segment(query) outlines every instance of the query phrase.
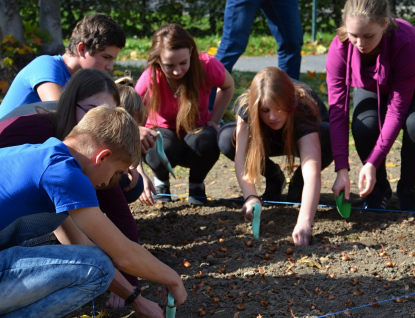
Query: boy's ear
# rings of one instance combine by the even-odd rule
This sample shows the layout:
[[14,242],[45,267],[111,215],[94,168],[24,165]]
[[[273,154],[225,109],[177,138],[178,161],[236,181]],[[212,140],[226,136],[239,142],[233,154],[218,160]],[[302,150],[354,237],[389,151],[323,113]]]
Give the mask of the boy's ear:
[[88,51],[86,46],[83,42],[79,42],[77,46],[77,51],[79,56],[85,58],[85,56]]
[[110,158],[112,154],[111,150],[109,149],[104,149],[102,150],[98,150],[96,154],[94,160],[95,158],[95,165],[97,166],[104,162],[106,160]]

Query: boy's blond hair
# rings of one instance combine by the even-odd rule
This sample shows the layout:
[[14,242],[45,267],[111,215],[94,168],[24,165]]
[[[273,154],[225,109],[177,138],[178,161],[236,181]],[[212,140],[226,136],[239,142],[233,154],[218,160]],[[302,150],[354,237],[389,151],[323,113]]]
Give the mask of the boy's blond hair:
[[121,105],[123,105],[130,115],[136,116],[139,124],[144,124],[144,120],[147,116],[145,108],[142,100],[139,94],[135,91],[133,83],[133,78],[126,76],[115,81],[119,90]]
[[76,138],[78,151],[89,157],[99,147],[106,147],[112,151],[112,161],[122,161],[134,167],[138,165],[140,161],[140,155],[141,151],[140,146],[139,130],[137,124],[129,113],[123,107],[111,107],[107,105],[101,105],[88,111],[82,119],[72,130],[65,139]]

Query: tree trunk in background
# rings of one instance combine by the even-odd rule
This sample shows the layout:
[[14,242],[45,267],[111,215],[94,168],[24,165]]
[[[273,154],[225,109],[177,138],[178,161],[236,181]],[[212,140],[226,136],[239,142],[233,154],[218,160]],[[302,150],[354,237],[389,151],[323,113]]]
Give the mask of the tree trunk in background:
[[392,16],[396,16],[396,0],[388,0],[390,9],[392,14],[394,15]]
[[13,34],[14,39],[18,40],[25,43],[25,38],[23,24],[19,13],[19,9],[17,4],[17,0],[0,0],[0,26],[2,35]]
[[42,54],[55,55],[62,54],[65,52],[65,48],[63,44],[61,23],[60,2],[59,0],[39,0],[40,7],[39,20],[39,25],[42,30],[47,30],[53,38],[50,43],[43,43],[41,51]]
[[148,4],[147,0],[141,0],[140,3],[140,9],[141,7],[140,14],[140,24],[143,26],[142,33],[145,36],[151,36],[151,29],[147,22],[146,13],[146,9]]
[[[26,43],[25,34],[24,29],[17,2],[17,0],[0,0],[0,28],[2,29],[1,33],[5,36],[5,35],[12,34],[14,39],[20,41],[18,42]],[[29,52],[24,54],[15,53],[13,59],[12,73],[16,73],[14,75],[30,62],[35,56],[34,52]]]

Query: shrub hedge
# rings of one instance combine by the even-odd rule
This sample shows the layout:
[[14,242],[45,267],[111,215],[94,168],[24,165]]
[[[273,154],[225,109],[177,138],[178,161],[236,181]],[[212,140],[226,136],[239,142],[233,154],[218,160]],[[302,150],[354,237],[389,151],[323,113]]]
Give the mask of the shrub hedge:
[[[226,0],[210,0],[206,1],[196,0],[61,0],[62,26],[64,37],[69,37],[72,30],[77,21],[87,13],[100,12],[111,15],[124,29],[129,37],[134,36],[149,36],[162,25],[168,23],[179,23],[196,36],[201,36],[209,34],[222,34],[223,18]],[[341,12],[345,1],[317,0],[317,31],[334,33],[341,20]],[[390,0],[392,10],[396,16],[414,19],[413,14],[415,0]],[[18,0],[23,21],[38,21],[38,0]],[[311,32],[312,26],[312,14],[313,0],[299,0],[303,28],[305,32]],[[269,34],[266,17],[259,11],[251,32],[258,34]]]

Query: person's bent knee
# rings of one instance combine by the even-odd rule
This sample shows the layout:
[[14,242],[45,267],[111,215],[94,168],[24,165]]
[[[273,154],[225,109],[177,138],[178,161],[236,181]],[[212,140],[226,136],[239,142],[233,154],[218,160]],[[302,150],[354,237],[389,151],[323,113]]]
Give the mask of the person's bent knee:
[[199,153],[204,153],[213,151],[214,152],[219,151],[217,144],[217,137],[218,133],[215,129],[211,127],[205,126],[197,133],[193,135],[188,135],[185,139],[189,146]]
[[415,143],[415,112],[413,112],[409,114],[406,120],[406,131],[411,141]]
[[112,281],[114,277],[115,273],[115,268],[113,263],[109,256],[103,251],[97,247],[93,246],[87,246],[90,248],[83,252],[88,254],[87,258],[84,257],[82,260],[84,266],[90,266],[87,276],[84,283],[88,285],[90,290],[97,294],[101,294],[105,292]]
[[236,124],[234,123],[229,123],[224,126],[219,130],[217,140],[218,138],[218,146],[221,152],[228,158],[232,160],[234,160],[235,154],[235,130]]

